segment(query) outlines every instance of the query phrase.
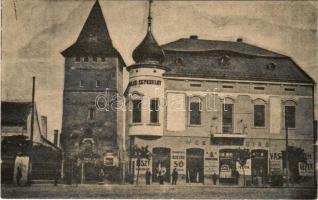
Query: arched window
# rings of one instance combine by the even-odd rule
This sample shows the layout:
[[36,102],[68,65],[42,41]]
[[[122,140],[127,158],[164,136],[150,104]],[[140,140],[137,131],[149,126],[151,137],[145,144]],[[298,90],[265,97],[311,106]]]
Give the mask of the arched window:
[[190,97],[189,102],[189,124],[192,125],[200,125],[201,123],[201,99],[198,97]]
[[229,98],[224,98],[223,107],[222,124],[223,122],[222,127],[223,133],[232,133],[233,131],[233,119],[234,103],[233,99]]
[[254,102],[254,127],[265,127],[265,101],[264,101],[261,99],[256,99]]

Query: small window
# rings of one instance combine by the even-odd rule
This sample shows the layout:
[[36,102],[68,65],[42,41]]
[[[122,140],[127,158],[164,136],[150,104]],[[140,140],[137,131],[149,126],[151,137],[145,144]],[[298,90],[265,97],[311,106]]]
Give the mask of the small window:
[[81,60],[82,59],[78,56],[76,56],[75,59],[76,62],[80,62]]
[[201,87],[203,85],[194,83],[189,85],[191,86],[189,87]]
[[95,55],[93,58],[94,63],[95,62],[97,62],[97,57]]
[[183,65],[183,59],[181,58],[177,58],[175,61],[176,65],[180,66]]
[[230,58],[231,60],[230,56],[226,55],[221,56],[218,60],[219,64],[223,66],[229,65],[230,63]]
[[153,123],[158,123],[159,121],[159,100],[157,99],[152,99],[150,102],[150,122]]
[[291,128],[295,128],[295,106],[285,106],[285,121],[286,127]]
[[191,99],[190,97],[189,110],[189,124],[192,125],[200,125],[201,123],[201,99],[198,97],[192,97]]
[[234,86],[228,85],[223,85],[222,88],[226,88],[231,89],[229,88],[234,88]]
[[285,88],[285,91],[295,91],[295,88]]
[[101,81],[100,80],[96,80],[96,87],[101,87]]
[[154,70],[152,71],[155,73],[158,71]]
[[275,70],[276,66],[274,63],[270,63],[266,65],[266,68],[271,71]]
[[86,56],[85,58],[84,56],[84,62],[88,62],[89,60],[90,59]]
[[132,103],[133,105],[132,120],[133,123],[141,123],[141,108],[142,104],[141,100],[133,100]]
[[105,62],[106,58],[105,60],[105,57],[101,57],[101,62]]
[[265,127],[265,105],[254,105],[254,126],[257,127]]
[[84,80],[80,80],[79,86],[82,87],[84,87]]
[[94,108],[90,108],[89,111],[89,120],[94,120],[95,118],[95,109]]
[[254,87],[255,90],[264,90],[266,88],[262,87]]

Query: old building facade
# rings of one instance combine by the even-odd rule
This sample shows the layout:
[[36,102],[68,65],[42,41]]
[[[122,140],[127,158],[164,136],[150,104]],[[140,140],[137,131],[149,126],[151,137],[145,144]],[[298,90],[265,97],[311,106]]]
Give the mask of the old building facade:
[[[239,173],[241,177],[245,173],[247,180],[247,184],[262,185],[283,180],[290,176],[290,183],[309,185],[314,185],[314,145],[315,139],[313,131],[314,117],[314,82],[290,57],[246,43],[240,39],[236,41],[224,41],[204,40],[194,36],[183,38],[161,46],[155,41],[151,28],[151,17],[149,13],[148,31],[143,41],[133,52],[133,57],[136,63],[126,68],[129,73],[129,83],[125,93],[127,110],[126,116],[126,127],[129,138],[127,142],[128,149],[135,145],[142,147],[148,147],[151,156],[150,160],[144,159],[137,163],[135,156],[131,161],[131,174],[137,174],[137,168],[142,178],[148,168],[152,174],[152,182],[158,182],[159,173],[163,175],[165,182],[170,183],[173,169],[177,170],[179,174],[179,181],[183,183],[197,183],[212,184],[212,178],[214,174],[218,177],[219,184],[228,183],[238,184],[235,179],[235,172]],[[248,149],[251,155],[243,169],[236,161],[234,156],[238,149]],[[288,159],[289,169],[286,176],[286,161],[284,152],[286,148],[286,135],[288,135],[289,152],[301,152],[303,158]]]
[[68,183],[78,181],[83,183],[98,180],[99,171],[103,169],[107,177],[112,181],[118,181],[120,178],[120,149],[119,149],[123,128],[122,115],[122,110],[107,109],[104,100],[107,97],[115,97],[111,100],[115,102],[117,93],[122,93],[122,84],[123,68],[125,64],[121,56],[113,46],[99,2],[97,0],[92,9],[76,42],[61,53],[65,58],[65,75],[63,99],[63,120],[61,142],[65,154],[64,169],[64,175]]

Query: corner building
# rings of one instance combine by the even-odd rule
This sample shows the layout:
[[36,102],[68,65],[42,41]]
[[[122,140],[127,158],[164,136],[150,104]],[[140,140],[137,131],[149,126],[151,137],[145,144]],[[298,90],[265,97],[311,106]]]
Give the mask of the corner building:
[[[286,165],[283,153],[285,151],[286,125],[288,130],[288,146],[303,150],[306,157],[306,162],[297,161],[290,169],[289,176],[298,177],[292,182],[302,185],[314,185],[314,145],[315,139],[313,131],[314,117],[313,92],[315,83],[290,57],[246,43],[240,39],[236,41],[219,41],[198,39],[198,36],[192,36],[159,46],[154,37],[151,30],[151,16],[146,36],[139,46],[133,51],[133,57],[136,63],[126,68],[129,73],[129,83],[125,93],[127,110],[126,115],[126,126],[128,138],[127,149],[133,145],[141,147],[148,147],[152,155],[150,161],[141,162],[139,181],[144,181],[144,175],[147,169],[151,170],[153,183],[158,182],[158,171],[163,172],[165,184],[170,183],[172,170],[176,168],[179,174],[178,183],[196,183],[213,184],[212,177],[214,173],[219,177],[218,184],[241,184],[236,182],[232,171],[237,170],[242,177],[243,169],[234,161],[234,153],[238,148],[251,150],[252,158],[248,160],[244,168],[247,183],[259,186],[273,182],[273,177],[279,177],[284,178],[286,173]],[[137,175],[136,160],[132,158],[131,167],[131,173]]]

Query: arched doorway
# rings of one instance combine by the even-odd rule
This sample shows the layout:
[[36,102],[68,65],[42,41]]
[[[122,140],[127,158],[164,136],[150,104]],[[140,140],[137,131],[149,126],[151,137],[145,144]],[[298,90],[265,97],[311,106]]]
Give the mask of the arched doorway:
[[236,183],[235,178],[233,175],[233,173],[236,169],[236,163],[234,159],[234,149],[220,149],[219,154],[219,179],[220,183]]
[[251,150],[252,157],[251,161],[252,177],[253,183],[257,185],[264,184],[266,180],[267,182],[268,176],[268,152],[267,150],[259,149],[254,149],[256,150]]
[[159,170],[163,174],[165,183],[166,182],[170,182],[170,162],[171,152],[170,148],[164,148],[158,147],[160,148],[153,148],[152,165],[152,174],[153,176],[152,181],[155,182],[159,182],[158,178]]
[[203,183],[204,181],[204,151],[203,149],[195,148],[190,148],[192,149],[187,149],[186,154],[186,179],[187,183]]

